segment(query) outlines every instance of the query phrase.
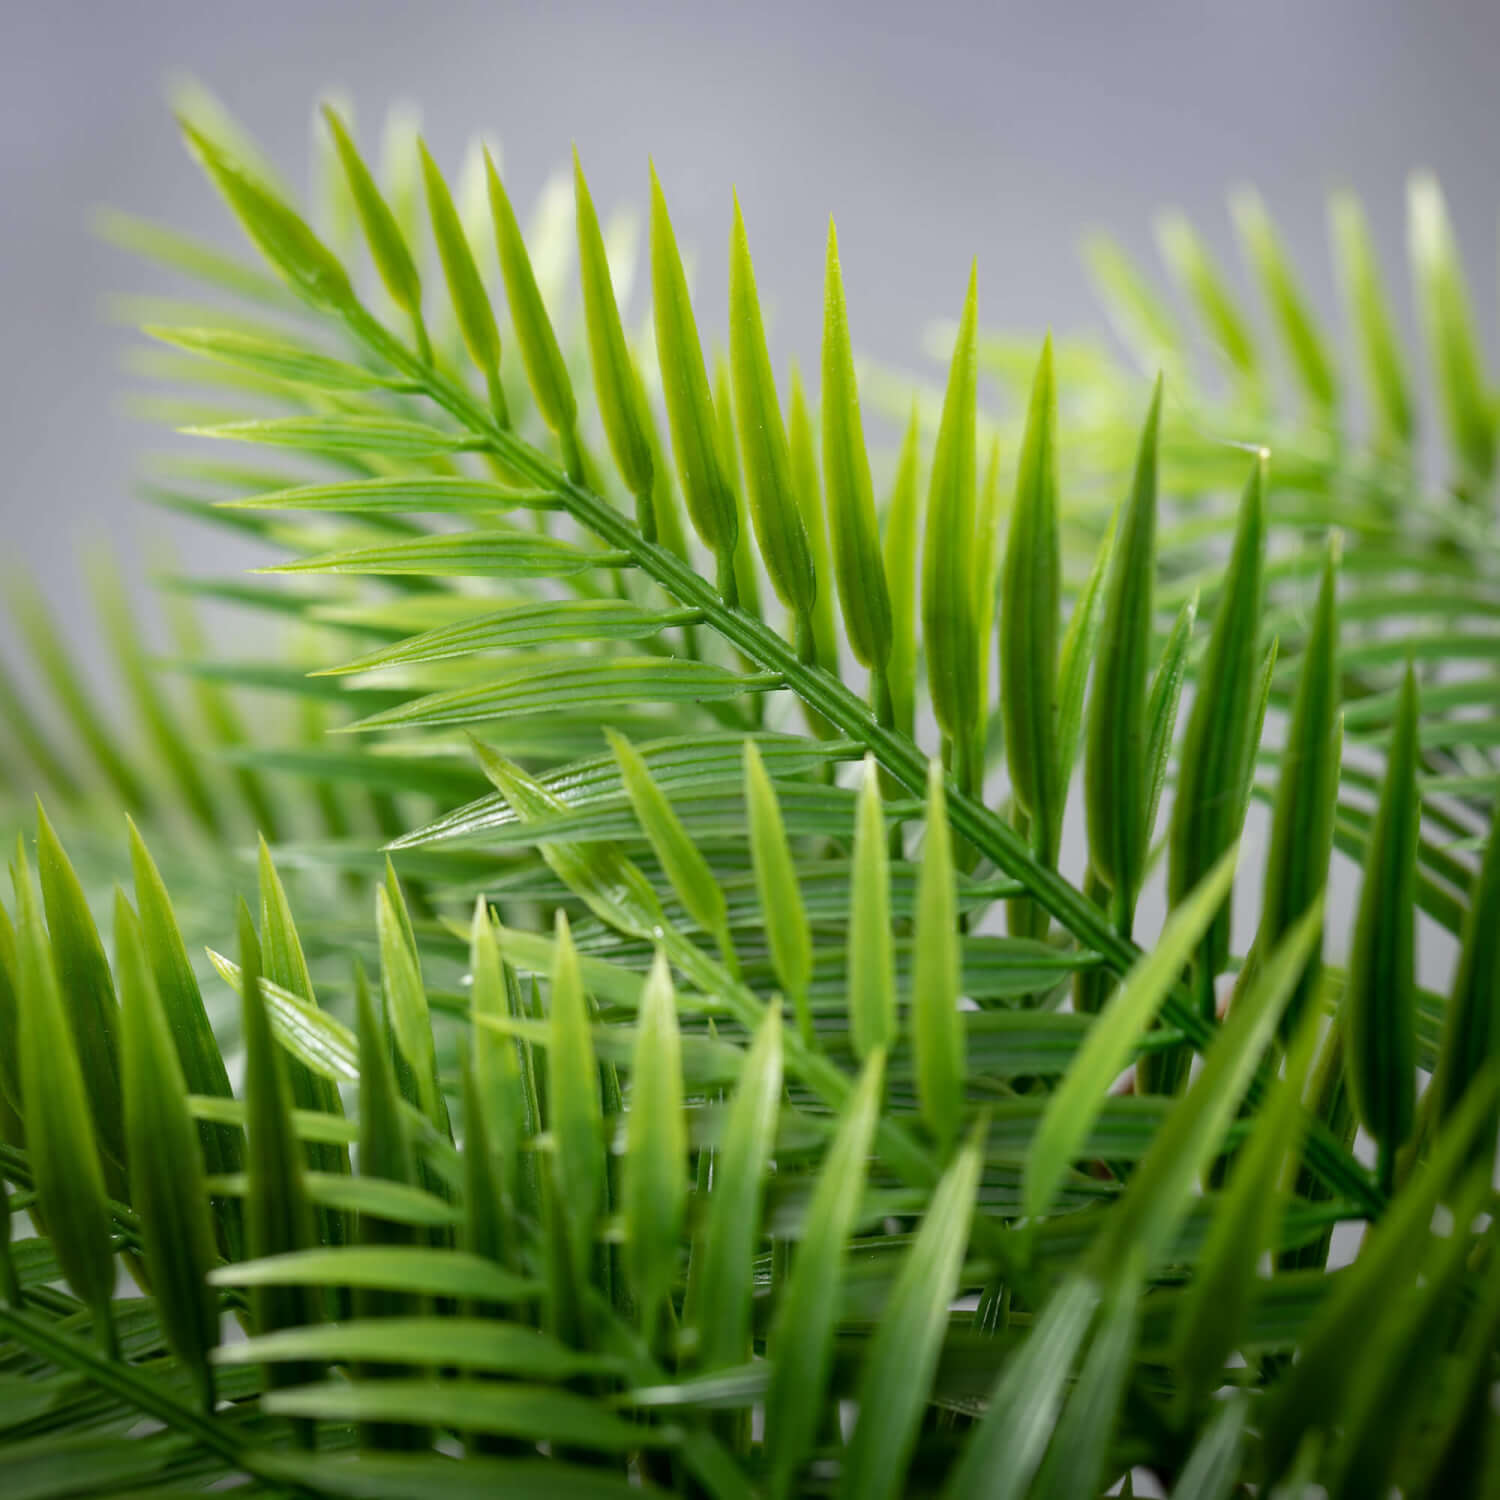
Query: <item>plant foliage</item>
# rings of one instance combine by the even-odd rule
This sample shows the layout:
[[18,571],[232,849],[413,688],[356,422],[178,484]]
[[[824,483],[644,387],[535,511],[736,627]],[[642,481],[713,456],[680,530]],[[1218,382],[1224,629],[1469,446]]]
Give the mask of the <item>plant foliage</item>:
[[[108,567],[95,587],[128,724],[74,662],[51,607],[23,586],[11,598],[30,685],[2,672],[4,815],[17,842],[0,924],[0,1487],[9,1498],[240,1491],[279,1496],[996,1496],[1493,1495],[1500,1486],[1500,1241],[1492,1189],[1500,1055],[1500,551],[1493,524],[1496,404],[1438,186],[1412,181],[1410,256],[1427,365],[1407,356],[1359,204],[1336,198],[1330,222],[1352,353],[1320,328],[1260,198],[1237,193],[1232,210],[1268,329],[1181,215],[1157,226],[1185,316],[1107,239],[1087,247],[1107,315],[1127,349],[987,335],[972,272],[941,387],[863,367],[831,225],[818,393],[773,369],[741,206],[733,204],[726,346],[710,347],[655,172],[645,247],[627,218],[600,220],[578,160],[523,221],[488,147],[448,175],[398,115],[377,168],[332,108],[319,119],[316,203],[300,208],[223,110],[193,91],[179,101],[185,141],[260,256],[245,260],[118,213],[103,232],[191,283],[178,300],[137,299],[153,415],[192,435],[149,479],[149,499],[264,550],[259,577],[161,576],[170,645],[156,647]],[[196,603],[234,610],[236,649],[210,650]],[[1340,906],[1357,912],[1347,940],[1323,929]],[[638,248],[650,307],[632,311]]]

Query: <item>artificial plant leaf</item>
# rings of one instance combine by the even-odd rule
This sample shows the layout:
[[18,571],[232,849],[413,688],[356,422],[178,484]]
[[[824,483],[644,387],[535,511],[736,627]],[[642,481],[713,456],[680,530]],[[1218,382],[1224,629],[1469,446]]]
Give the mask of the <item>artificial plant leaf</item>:
[[111,1219],[84,1071],[80,1064],[64,1004],[58,970],[24,851],[19,845],[12,871],[17,903],[16,939],[20,1021],[19,1034],[26,1145],[37,1203],[64,1278],[90,1312],[96,1337],[112,1353],[115,1339],[111,1308],[115,1271],[110,1237]]
[[824,1408],[832,1362],[839,1290],[865,1181],[868,1158],[880,1112],[885,1053],[878,1049],[866,1059],[860,1078],[845,1107],[837,1132],[823,1160],[789,1281],[781,1295],[768,1339],[772,1363],[766,1398],[766,1428],[773,1496],[787,1496],[816,1439],[818,1419]]
[[836,233],[830,219],[825,270],[821,405],[823,474],[839,600],[851,649],[863,666],[883,673],[892,650],[892,614],[874,504],[870,467],[860,409]]
[[779,599],[794,615],[809,638],[803,652],[810,653],[813,601],[819,586],[800,509],[795,498],[786,436],[769,356],[742,214],[736,197],[730,254],[730,362],[740,447],[743,456],[748,503],[761,556]]
[[[1184,733],[1169,841],[1168,900],[1175,906],[1202,879],[1240,832],[1239,796],[1254,749],[1251,735],[1259,621],[1262,613],[1265,531],[1264,484],[1265,456],[1260,454],[1255,460],[1241,501],[1232,552],[1215,611],[1210,638],[1198,670],[1198,680],[1216,684],[1214,692],[1195,694]],[[1208,929],[1195,964],[1196,993],[1201,1013],[1211,1017],[1214,1007],[1213,981],[1228,957],[1229,914],[1226,909]]]
[[891,1290],[884,1314],[867,1349],[858,1385],[858,1417],[842,1461],[839,1495],[849,1500],[886,1500],[902,1492],[947,1325],[949,1305],[957,1291],[981,1169],[981,1146],[987,1122],[981,1119],[937,1186]]
[[955,873],[942,766],[936,759],[929,764],[925,835],[917,891],[911,981],[908,1009],[919,1101],[923,1120],[942,1151],[948,1151],[957,1137],[963,1111],[965,1072],[965,1032],[959,1006],[962,987],[962,951],[959,939]]
[[738,1087],[731,1102],[706,1209],[698,1304],[697,1363],[705,1370],[740,1365],[749,1351],[752,1280],[751,1269],[759,1238],[763,1190],[774,1142],[782,1084],[783,1055],[780,1007],[774,1002],[766,1011],[743,1068]]
[[718,561],[720,593],[732,590],[733,560],[738,532],[738,518],[733,490],[726,479],[719,453],[716,420],[687,282],[663,194],[653,166],[650,245],[655,331],[663,394],[679,480],[693,526]]
[[219,1309],[205,1278],[217,1259],[196,1126],[187,1106],[187,1087],[147,953],[146,939],[139,919],[118,890],[115,905],[116,966],[121,990],[121,1056],[125,1136],[133,1205],[140,1220],[145,1263],[155,1298],[155,1308],[173,1352],[193,1376],[208,1412],[214,1411],[214,1395],[209,1366],[210,1353],[219,1341]]
[[1030,1218],[1046,1214],[1069,1167],[1078,1156],[1112,1084],[1126,1066],[1189,957],[1219,909],[1233,881],[1238,849],[1231,848],[1182,904],[1174,908],[1156,944],[1129,973],[1088,1032],[1078,1054],[1049,1100],[1026,1164],[1025,1209]]
[[576,445],[577,407],[569,374],[538,285],[532,263],[509,199],[487,146],[484,153],[487,190],[499,259],[517,343],[539,411],[547,425],[562,438],[571,471],[577,464],[576,451],[569,456],[569,444]]
[[851,1040],[857,1057],[863,1060],[877,1048],[889,1048],[897,1033],[894,965],[891,937],[889,858],[886,827],[875,759],[867,756],[858,797],[850,900],[847,986]]
[[1003,568],[999,644],[1002,690],[1000,702],[1013,795],[1030,822],[1033,848],[1045,864],[1055,861],[1065,789],[1059,785],[1057,669],[1061,585],[1056,441],[1057,405],[1051,338],[1044,343],[1031,390]]
[[640,409],[640,391],[622,324],[604,241],[576,148],[573,157],[579,267],[585,326],[599,413],[615,463],[637,503],[637,520],[647,541],[657,540],[657,524],[653,504],[654,461],[646,420]]
[[1085,760],[1085,796],[1091,865],[1114,892],[1118,911],[1128,920],[1142,881],[1150,838],[1147,814],[1150,792],[1147,666],[1152,645],[1158,452],[1162,386],[1158,378],[1142,434],[1131,489],[1116,529],[1106,586],[1099,652],[1088,714]]
[[686,1209],[688,1142],[683,1115],[683,1074],[675,995],[665,955],[658,952],[642,990],[631,1075],[630,1106],[627,1116],[623,1195],[628,1268],[645,1335],[650,1338],[676,1278],[678,1253]]
[[1369,840],[1364,879],[1349,956],[1341,1013],[1344,1027],[1346,1068],[1354,1111],[1379,1148],[1384,1182],[1388,1191],[1394,1180],[1395,1154],[1412,1133],[1415,1109],[1416,1065],[1415,884],[1420,805],[1417,783],[1417,730],[1421,708],[1415,671],[1408,666],[1403,683],[1375,820]]
[[776,974],[784,991],[791,996],[804,1040],[812,1041],[812,1020],[807,998],[812,972],[811,938],[795,861],[787,839],[781,808],[758,745],[747,738],[744,748],[744,775],[751,853],[762,918]]

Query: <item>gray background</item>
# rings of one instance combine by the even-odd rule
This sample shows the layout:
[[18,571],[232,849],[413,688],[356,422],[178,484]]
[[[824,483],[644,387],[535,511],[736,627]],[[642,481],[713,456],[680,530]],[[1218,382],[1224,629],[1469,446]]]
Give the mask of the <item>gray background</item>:
[[[87,210],[108,201],[231,241],[225,213],[182,152],[163,98],[172,71],[196,74],[256,131],[293,180],[302,181],[311,103],[331,83],[351,93],[367,133],[391,101],[419,100],[434,149],[451,165],[476,128],[500,137],[514,194],[524,203],[577,140],[601,206],[644,200],[646,156],[654,152],[683,239],[701,248],[703,305],[722,309],[730,183],[739,185],[763,286],[774,298],[781,352],[814,352],[826,214],[839,218],[855,337],[868,354],[915,364],[925,322],[955,312],[970,254],[979,254],[984,319],[1019,329],[1078,328],[1094,318],[1075,250],[1082,232],[1102,223],[1146,254],[1151,211],[1170,202],[1186,208],[1227,252],[1224,188],[1245,179],[1261,185],[1326,308],[1333,295],[1322,252],[1324,191],[1349,182],[1365,193],[1393,275],[1400,255],[1402,182],[1409,167],[1434,166],[1446,183],[1486,329],[1494,324],[1495,143],[1500,140],[1500,8],[1493,3],[1396,5],[1362,0],[1002,5],[560,3],[544,5],[248,0],[0,1],[0,503],[7,563],[33,570],[69,614],[79,544],[102,538],[128,552],[165,523],[130,501],[130,477],[161,434],[122,408],[120,357],[130,338],[103,315],[109,292],[144,285],[139,268],[89,236]],[[190,562],[210,564],[217,539],[185,531]]]

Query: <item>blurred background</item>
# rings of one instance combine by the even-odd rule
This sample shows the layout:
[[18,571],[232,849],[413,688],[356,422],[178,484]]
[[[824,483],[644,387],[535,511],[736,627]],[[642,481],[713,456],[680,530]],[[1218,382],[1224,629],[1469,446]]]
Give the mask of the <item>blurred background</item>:
[[[970,255],[979,255],[983,321],[1012,330],[1081,330],[1098,324],[1076,247],[1087,229],[1103,225],[1150,258],[1152,212],[1169,204],[1188,210],[1237,273],[1224,190],[1246,180],[1260,186],[1329,321],[1338,326],[1324,248],[1324,193],[1346,183],[1364,194],[1393,278],[1400,272],[1404,175],[1421,164],[1440,173],[1467,256],[1482,327],[1495,327],[1495,141],[1500,138],[1500,7],[1487,0],[1412,5],[1356,0],[1102,4],[705,3],[396,3],[392,0],[260,0],[245,6],[196,0],[0,0],[0,442],[6,565],[32,570],[66,615],[80,544],[103,542],[139,561],[167,522],[130,500],[132,476],[163,434],[124,403],[121,359],[132,335],[109,317],[110,294],[151,284],[140,266],[90,235],[90,211],[113,204],[234,245],[238,232],[181,147],[164,96],[173,75],[196,75],[251,128],[292,181],[304,181],[312,106],[330,85],[350,96],[369,145],[387,106],[415,101],[438,159],[456,170],[467,137],[481,129],[501,141],[513,197],[527,204],[577,141],[601,209],[644,202],[647,156],[655,155],[683,242],[697,248],[704,309],[723,309],[730,184],[739,187],[780,354],[816,355],[826,215],[838,217],[855,340],[869,356],[918,367],[924,327],[957,311]],[[187,561],[225,563],[222,539],[182,530]],[[705,338],[722,338],[722,313],[706,312]]]

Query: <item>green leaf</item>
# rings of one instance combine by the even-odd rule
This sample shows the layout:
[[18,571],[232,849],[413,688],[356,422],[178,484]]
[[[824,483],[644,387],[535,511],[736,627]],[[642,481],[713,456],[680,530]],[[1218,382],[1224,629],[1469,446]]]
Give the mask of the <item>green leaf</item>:
[[848,967],[848,1000],[851,1037],[856,1056],[863,1061],[877,1048],[889,1048],[898,1031],[891,936],[889,859],[886,826],[874,756],[867,756],[857,802],[849,918]]
[[374,478],[291,487],[220,503],[221,510],[230,511],[265,509],[379,515],[386,513],[457,514],[464,515],[509,510],[519,506],[542,509],[555,502],[549,491],[519,490],[489,481],[460,475],[429,475]]
[[605,1168],[602,1111],[598,1070],[587,1005],[567,917],[560,909],[556,914],[556,948],[552,974],[547,1079],[548,1114],[555,1145],[553,1163],[560,1202],[566,1206],[566,1228],[574,1264],[582,1275],[592,1243],[595,1218],[604,1208]]
[[420,136],[417,145],[429,216],[458,326],[471,360],[485,378],[490,398],[501,426],[508,426],[508,414],[499,379],[500,339],[491,305],[448,187]]
[[1299,1441],[1307,1429],[1329,1426],[1337,1420],[1339,1401],[1345,1389],[1350,1351],[1358,1349],[1371,1320],[1371,1309],[1383,1306],[1394,1288],[1410,1281],[1429,1239],[1432,1216],[1439,1203],[1450,1201],[1481,1130],[1488,1131],[1497,1091],[1497,1075],[1491,1068],[1444,1123],[1424,1167],[1389,1205],[1379,1225],[1372,1230],[1353,1265],[1338,1278],[1299,1345],[1299,1359],[1279,1386],[1263,1420],[1265,1467],[1268,1479],[1278,1479],[1292,1459]]
[[269,339],[230,329],[190,327],[168,327],[147,324],[141,330],[149,336],[177,348],[278,380],[329,391],[353,391],[376,390],[390,383],[385,377],[289,341]]
[[326,1421],[414,1422],[448,1425],[467,1431],[497,1434],[600,1451],[629,1451],[645,1446],[671,1445],[676,1439],[673,1431],[636,1424],[614,1415],[589,1398],[558,1390],[455,1379],[438,1382],[423,1380],[390,1380],[330,1383],[270,1394],[262,1402],[268,1412]]
[[140,1219],[145,1262],[155,1297],[155,1308],[173,1352],[199,1383],[207,1412],[213,1410],[213,1389],[208,1366],[209,1353],[219,1342],[218,1305],[204,1278],[217,1260],[195,1124],[187,1108],[187,1087],[151,968],[141,924],[122,893],[116,891],[115,934],[122,1003],[121,1053],[125,1134],[133,1205]]
[[275,1254],[264,1258],[217,1267],[209,1276],[210,1284],[223,1287],[266,1288],[333,1287],[390,1289],[420,1295],[501,1303],[520,1301],[540,1295],[539,1284],[507,1272],[488,1261],[464,1252],[423,1246],[347,1246]]
[[[1169,840],[1168,900],[1178,905],[1238,837],[1240,826],[1240,790],[1253,757],[1252,720],[1262,602],[1265,532],[1264,485],[1265,455],[1257,456],[1241,501],[1232,553],[1217,604],[1209,641],[1198,670],[1198,680],[1215,684],[1214,692],[1195,694],[1183,738]],[[1205,935],[1196,964],[1197,995],[1201,1013],[1211,1017],[1214,1005],[1213,981],[1228,959],[1229,914],[1226,909]]]
[[347,274],[339,262],[292,209],[282,202],[257,175],[232,159],[232,154],[184,119],[179,121],[187,143],[253,241],[298,293],[315,305],[345,314],[359,308]]
[[392,300],[415,322],[424,359],[430,356],[421,322],[421,280],[400,226],[361,156],[343,120],[331,105],[325,103],[321,109],[376,268]]
[[386,1009],[399,1051],[412,1071],[422,1111],[439,1130],[447,1131],[447,1112],[438,1087],[436,1058],[430,1013],[418,955],[402,892],[388,859],[384,883],[376,890],[376,928],[379,942],[382,990]]
[[293,573],[337,573],[398,576],[415,575],[438,577],[563,577],[613,562],[613,554],[587,553],[566,542],[543,535],[513,530],[448,533],[316,556],[281,565],[266,571]]
[[61,1437],[50,1435],[6,1446],[6,1500],[65,1500],[69,1497],[97,1496],[112,1492],[137,1493],[146,1482],[158,1476],[183,1454],[179,1440],[163,1437],[146,1440],[72,1431]]
[[1181,362],[1184,339],[1174,316],[1123,248],[1106,233],[1089,234],[1083,245],[1084,258],[1091,282],[1113,330],[1134,354],[1137,364],[1148,373],[1166,369],[1175,373]]
[[1356,333],[1378,429],[1387,444],[1406,445],[1414,435],[1416,423],[1403,352],[1397,336],[1372,237],[1361,204],[1354,194],[1340,191],[1330,199],[1330,223],[1335,262],[1347,315]]
[[857,1391],[858,1417],[842,1462],[839,1495],[849,1500],[883,1500],[901,1494],[947,1327],[949,1305],[956,1294],[981,1172],[981,1145],[988,1123],[983,1117],[938,1184],[914,1241],[908,1251],[866,1353]]
[[762,1196],[774,1142],[782,1083],[782,1037],[780,1007],[773,1002],[766,1011],[744,1065],[715,1162],[713,1189],[706,1205],[707,1219],[703,1235],[700,1295],[698,1303],[698,1365],[706,1371],[741,1364],[749,1351],[753,1259],[757,1249]]
[[798,364],[791,362],[787,408],[787,441],[793,492],[806,531],[816,585],[812,613],[816,663],[835,675],[839,674],[841,632],[836,621],[834,570],[829,541],[817,440]]
[[630,1108],[627,1114],[623,1196],[628,1269],[644,1335],[651,1339],[674,1282],[686,1206],[688,1143],[683,1114],[683,1083],[680,1040],[673,987],[666,958],[659,950],[642,991],[631,1074]]
[[[303,999],[262,979],[259,986],[260,996],[276,1039],[294,1058],[322,1078],[338,1081],[354,1081],[358,1076],[356,1039],[350,1030]],[[240,966],[209,948],[206,955],[217,972],[243,1000],[245,984]]]
[[[653,889],[638,868],[613,845],[581,846],[549,842],[542,845],[542,855],[554,872],[600,919],[617,929],[654,942],[666,922]],[[482,767],[523,823],[566,810],[566,805],[555,793],[526,775],[525,771],[476,741],[473,747]]]
[[1380,1149],[1387,1189],[1393,1179],[1395,1152],[1411,1135],[1414,1117],[1416,1072],[1415,888],[1420,802],[1417,786],[1417,730],[1421,708],[1415,672],[1409,665],[1403,683],[1375,820],[1369,839],[1363,886],[1351,945],[1342,1007],[1348,1080],[1355,1113]]
[[835,227],[830,219],[826,253],[822,358],[822,424],[823,470],[839,599],[850,645],[857,659],[871,671],[884,672],[892,651],[892,613],[875,512],[871,476],[859,402]]
[[915,1062],[918,1098],[924,1122],[945,1155],[957,1137],[964,1108],[965,1034],[959,1004],[962,988],[962,953],[959,937],[954,863],[941,762],[934,760],[929,765],[925,836],[918,882],[909,1007],[911,1036]]
[[89,571],[92,590],[102,625],[110,641],[129,699],[164,769],[170,774],[176,793],[196,821],[212,835],[222,834],[222,820],[218,798],[204,771],[203,762],[185,732],[148,659],[148,651],[118,568],[102,554],[96,554]]
[[1198,599],[1195,593],[1180,609],[1164,647],[1151,683],[1146,712],[1147,732],[1145,761],[1146,789],[1144,828],[1148,844],[1154,832],[1161,795],[1164,788],[1177,716],[1196,616]]
[[1059,787],[1057,669],[1060,587],[1056,439],[1057,406],[1051,338],[1045,341],[1031,391],[1003,569],[1000,634],[1001,712],[1014,799],[1030,820],[1033,848],[1044,863],[1055,862],[1065,788]]
[[355,732],[400,727],[428,727],[472,723],[541,713],[586,710],[598,715],[606,704],[623,706],[648,702],[702,703],[731,700],[748,692],[768,689],[775,684],[765,675],[747,676],[708,662],[672,657],[613,657],[591,661],[572,655],[514,660],[490,683],[432,694],[371,716],[347,727]]
[[[291,1125],[289,1093],[260,981],[260,950],[249,912],[241,905],[239,916],[240,963],[248,1136],[245,1218],[247,1254],[252,1261],[304,1250],[312,1245],[311,1214],[304,1181],[301,1152]],[[254,1330],[259,1334],[320,1321],[317,1302],[303,1286],[268,1284],[255,1287],[251,1301]],[[317,1364],[290,1367],[272,1366],[266,1371],[269,1384],[296,1384],[317,1377]]]
[[1188,958],[1222,904],[1233,881],[1238,848],[1231,848],[1186,900],[1174,908],[1155,947],[1136,964],[1091,1027],[1077,1055],[1050,1099],[1027,1160],[1025,1180],[1025,1211],[1029,1218],[1046,1214],[1071,1163],[1077,1158],[1116,1078],[1126,1066]]
[[1091,865],[1116,894],[1117,909],[1128,921],[1143,879],[1151,832],[1146,815],[1150,799],[1148,665],[1152,643],[1158,451],[1162,385],[1158,378],[1143,431],[1130,494],[1118,524],[1108,572],[1100,650],[1089,709],[1085,758],[1085,796]]
[[1171,1500],[1230,1500],[1237,1486],[1247,1420],[1247,1403],[1243,1397],[1236,1397],[1222,1403],[1217,1413],[1201,1434],[1180,1473],[1171,1494]]
[[[523,1207],[534,1212],[538,1202],[534,1161],[522,1157],[522,1144],[536,1133],[538,1127],[520,1052],[516,1040],[497,1033],[485,1022],[511,1018],[516,1014],[518,994],[514,976],[504,963],[488,907],[482,897],[476,900],[470,940],[471,1000],[474,1018],[470,1059],[477,1111],[465,1110],[465,1132],[481,1132],[494,1165],[495,1201],[486,1207],[468,1200],[469,1213],[493,1212],[503,1234],[499,1257],[510,1265],[517,1248],[517,1218]],[[466,1135],[465,1152],[472,1146]]]
[[1062,636],[1058,655],[1057,712],[1057,783],[1065,799],[1076,764],[1079,741],[1083,725],[1085,691],[1097,648],[1101,623],[1099,607],[1103,596],[1106,573],[1114,550],[1115,528],[1113,520],[1099,543],[1092,567],[1078,596]]
[[38,873],[55,969],[94,1128],[95,1141],[103,1157],[106,1182],[114,1196],[125,1198],[123,1171],[125,1156],[118,1043],[119,1011],[108,959],[77,874],[40,803],[37,808],[37,849]]
[[657,540],[656,516],[652,505],[654,461],[638,383],[621,322],[603,237],[576,149],[573,158],[578,252],[584,319],[600,417],[617,467],[636,501],[638,524],[647,541]]
[[291,1484],[308,1487],[318,1493],[355,1500],[487,1500],[499,1493],[511,1500],[651,1500],[666,1493],[651,1485],[641,1486],[622,1475],[551,1459],[494,1459],[467,1455],[459,1462],[436,1454],[411,1455],[299,1456],[277,1455],[260,1460],[266,1473]]
[[750,512],[761,556],[779,599],[797,617],[799,632],[808,634],[802,649],[805,660],[813,648],[810,636],[814,595],[818,586],[801,511],[794,493],[786,436],[768,352],[743,218],[736,196],[730,254],[730,358],[735,407]]
[[680,901],[697,924],[716,939],[731,969],[737,968],[723,893],[706,859],[690,837],[638,751],[621,735],[606,727],[606,737],[620,767],[625,789],[642,828]]
[[867,1059],[821,1167],[790,1276],[778,1304],[768,1340],[772,1370],[765,1400],[766,1439],[771,1469],[771,1495],[791,1495],[796,1477],[816,1440],[818,1424],[825,1407],[832,1364],[840,1288],[866,1179],[867,1163],[880,1113],[885,1053],[878,1048]]
[[443,1317],[397,1317],[355,1320],[337,1324],[285,1330],[221,1347],[214,1358],[220,1366],[313,1359],[330,1363],[367,1362],[391,1364],[413,1364],[492,1372],[541,1381],[565,1381],[578,1376],[610,1373],[617,1367],[614,1358],[572,1350],[540,1330],[486,1318]]
[[975,449],[977,266],[972,269],[952,359],[930,479],[922,560],[921,613],[930,691],[938,723],[947,740],[967,753],[979,714],[978,625],[972,614],[973,539],[975,522],[976,453]]
[[[78,670],[39,590],[29,578],[17,580],[9,600],[39,673],[114,792],[129,809],[145,809],[152,799],[140,773],[121,749],[118,735],[111,729],[95,697]],[[7,717],[44,773],[56,783],[55,771],[60,765],[38,731],[31,731],[27,707],[14,692],[5,692]],[[60,791],[72,780],[65,771]]]
[[116,1277],[110,1241],[111,1224],[102,1168],[91,1122],[90,1101],[65,1010],[59,975],[23,848],[19,844],[12,872],[17,902],[17,972],[20,1007],[19,1039],[27,1153],[38,1207],[64,1278],[91,1313],[95,1334],[112,1354],[115,1340],[110,1303]]
[[1298,381],[1314,409],[1326,417],[1337,407],[1339,395],[1337,370],[1331,354],[1269,214],[1258,192],[1244,187],[1231,195],[1231,211],[1244,251],[1259,282]]
[[792,999],[804,1041],[812,1043],[812,1021],[807,997],[812,973],[811,935],[803,904],[797,869],[787,838],[779,801],[756,742],[747,738],[744,748],[744,775],[751,853],[764,927],[778,981]]
[[570,475],[578,479],[576,445],[577,408],[568,371],[543,301],[521,231],[487,146],[484,151],[487,190],[499,258],[517,343],[537,407],[548,427],[562,438]]
[[454,659],[494,651],[609,639],[644,639],[683,621],[687,612],[651,610],[622,599],[585,599],[522,604],[497,613],[483,614],[404,639],[333,668],[324,668],[322,675],[343,675],[388,667]]
[[651,172],[652,198],[650,244],[655,332],[663,395],[678,475],[693,527],[718,561],[719,592],[734,603],[732,566],[738,532],[738,519],[734,495],[722,469],[713,405],[686,279],[661,187],[653,166]]
[[1259,358],[1252,335],[1219,268],[1215,265],[1200,236],[1182,213],[1161,214],[1156,223],[1156,238],[1161,255],[1199,315],[1224,362],[1239,379],[1251,400],[1258,400],[1262,391]]
[[[1336,535],[1330,536],[1286,735],[1275,798],[1257,943],[1264,949],[1278,943],[1291,925],[1319,897],[1326,886],[1336,806],[1341,729],[1338,717],[1341,688],[1338,659],[1337,571],[1340,545]],[[1316,951],[1285,1013],[1282,1030],[1288,1035],[1315,989],[1320,961]]]
[[1051,1496],[1098,1494],[1105,1472],[1130,1370],[1143,1294],[1139,1259],[1132,1257],[1117,1271],[1101,1307],[1093,1341],[1056,1428],[1044,1467],[1037,1481],[1037,1494]]
[[1433,1119],[1438,1122],[1450,1120],[1485,1067],[1500,1051],[1500,838],[1493,822],[1480,867],[1474,878],[1462,930],[1460,951],[1445,1012],[1441,1045],[1433,1080]]
[[1204,1167],[1221,1148],[1222,1139],[1254,1077],[1312,949],[1321,935],[1322,903],[1320,898],[1267,957],[1247,989],[1240,995],[1207,1052],[1200,1072],[1156,1135],[1113,1213],[1107,1232],[1094,1242],[1091,1260],[1102,1276],[1139,1246],[1149,1270],[1168,1249],[1191,1202],[1194,1187]]
[[1022,1500],[1041,1462],[1061,1408],[1068,1376],[1089,1329],[1101,1297],[1096,1281],[1075,1271],[1051,1295],[1028,1336],[1005,1367],[985,1403],[985,1412],[976,1431],[972,1433],[944,1491],[945,1500]]
[[[258,859],[258,881],[260,900],[260,933],[263,985],[273,985],[302,1002],[308,1012],[319,1013],[310,973],[285,891],[264,839],[260,840]],[[285,1068],[292,1106],[342,1118],[343,1107],[335,1081],[293,1055]],[[347,1174],[350,1169],[348,1150],[336,1143],[307,1144],[303,1158],[306,1166],[315,1171]],[[342,1220],[322,1212],[318,1216],[319,1237],[337,1242],[344,1238]]]
[[1495,428],[1469,295],[1457,245],[1440,188],[1432,176],[1418,172],[1408,182],[1408,246],[1423,330],[1461,486],[1467,493],[1485,487],[1494,472],[1496,452]]
[[[384,1027],[378,1018],[361,969],[355,982],[360,1050],[359,1119],[359,1169],[361,1179],[375,1179],[406,1186],[416,1186],[416,1168],[409,1134],[400,1106],[400,1097]],[[406,1243],[406,1236],[390,1236],[390,1222],[366,1216],[360,1220],[360,1242],[365,1244]]]
[[892,724],[909,738],[913,735],[917,681],[916,594],[918,539],[918,457],[919,427],[915,403],[904,436],[887,511],[882,556],[890,596],[892,643],[886,678]]
[[1222,1382],[1224,1363],[1236,1346],[1261,1285],[1258,1275],[1261,1256],[1277,1247],[1278,1229],[1287,1203],[1285,1164],[1296,1161],[1308,1119],[1302,1101],[1320,1035],[1320,1019],[1310,1013],[1302,1022],[1288,1054],[1286,1072],[1263,1101],[1248,1140],[1236,1156],[1201,1251],[1192,1282],[1179,1308],[1174,1333],[1178,1412],[1183,1415],[1199,1413]]
[[376,454],[394,458],[419,459],[454,453],[470,445],[470,439],[420,423],[391,417],[348,413],[326,417],[289,417],[243,420],[183,427],[185,435],[229,440],[309,451],[318,454]]

